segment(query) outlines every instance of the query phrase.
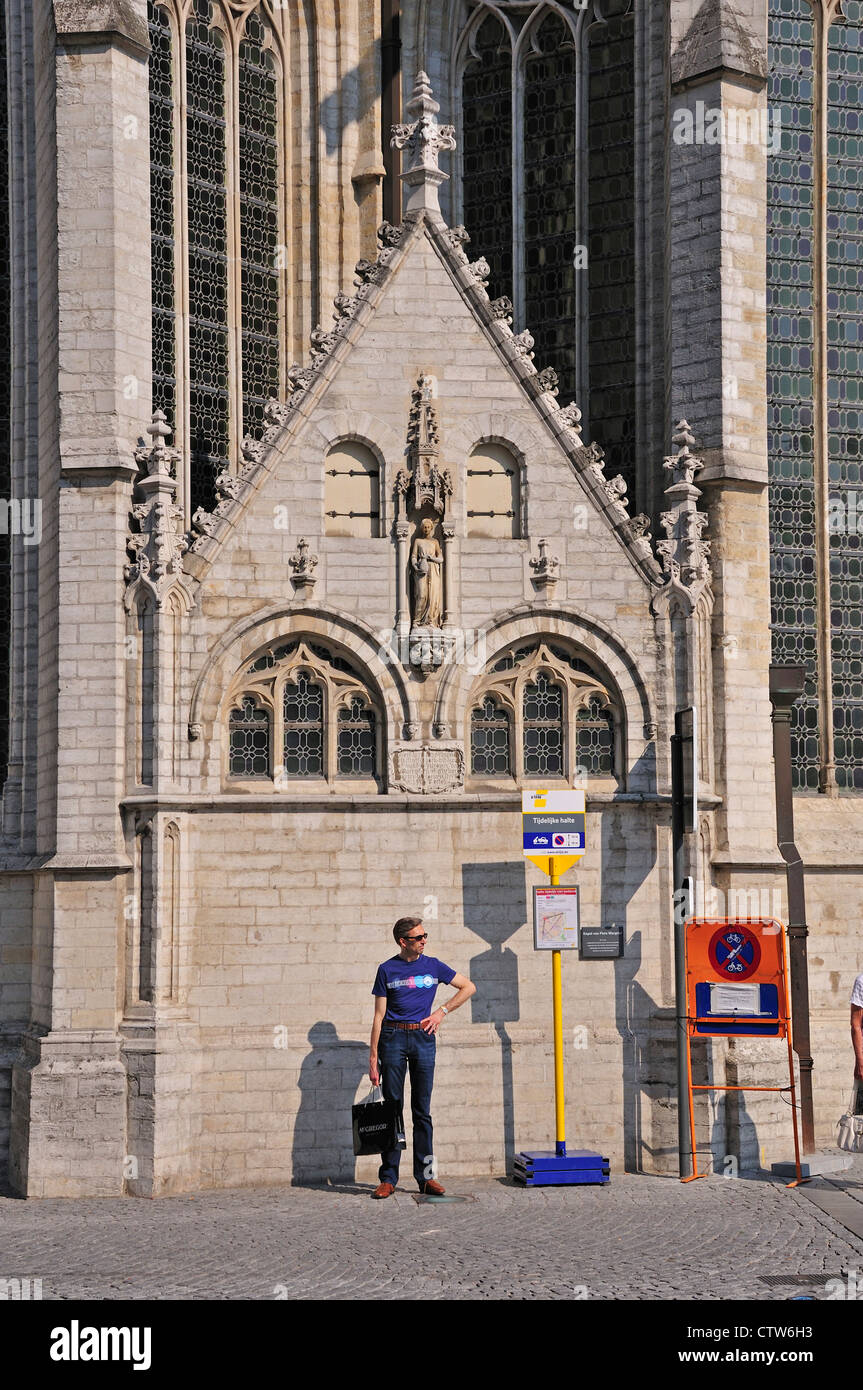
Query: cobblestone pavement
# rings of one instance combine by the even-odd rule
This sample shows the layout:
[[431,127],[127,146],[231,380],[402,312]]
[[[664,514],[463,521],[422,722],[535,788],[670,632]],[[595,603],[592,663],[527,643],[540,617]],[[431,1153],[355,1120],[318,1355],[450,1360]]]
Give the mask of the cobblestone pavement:
[[[417,1203],[407,1187],[385,1202],[372,1202],[369,1187],[248,1189],[150,1201],[131,1199],[23,1201],[0,1197],[0,1278],[42,1278],[44,1299],[412,1300],[453,1299],[787,1300],[803,1293],[826,1299],[825,1279],[858,1268],[863,1289],[863,1237],[845,1226],[806,1196],[772,1180],[715,1177],[683,1186],[674,1179],[615,1174],[607,1188],[523,1189],[495,1178],[450,1180],[447,1191],[471,1198],[466,1203]],[[846,1199],[859,1217],[863,1192],[863,1161],[841,1177]],[[838,1194],[840,1188],[819,1179],[821,1189]]]

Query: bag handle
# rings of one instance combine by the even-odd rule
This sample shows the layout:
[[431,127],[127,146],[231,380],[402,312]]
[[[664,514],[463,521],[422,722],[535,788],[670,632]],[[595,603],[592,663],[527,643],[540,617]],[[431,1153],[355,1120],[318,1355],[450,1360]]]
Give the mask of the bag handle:
[[[379,1103],[383,1103],[383,1097],[380,1082],[379,1084],[373,1085],[366,1099],[362,1104]],[[376,1098],[375,1092],[379,1093]]]

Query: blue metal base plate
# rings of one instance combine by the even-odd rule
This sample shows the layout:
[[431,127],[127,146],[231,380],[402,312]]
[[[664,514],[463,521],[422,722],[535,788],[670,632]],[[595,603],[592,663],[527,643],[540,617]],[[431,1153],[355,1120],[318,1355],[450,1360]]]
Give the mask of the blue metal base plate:
[[527,1186],[605,1184],[609,1182],[610,1160],[594,1151],[574,1150],[562,1155],[549,1151],[523,1151],[516,1156],[513,1175],[515,1181]]

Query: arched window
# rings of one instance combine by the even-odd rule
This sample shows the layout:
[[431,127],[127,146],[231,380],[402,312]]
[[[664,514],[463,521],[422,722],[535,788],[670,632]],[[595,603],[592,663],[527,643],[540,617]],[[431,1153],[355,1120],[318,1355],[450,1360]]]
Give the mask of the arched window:
[[150,120],[153,325],[153,403],[174,423],[174,438],[184,457],[182,497],[188,514],[213,505],[215,476],[238,465],[243,434],[261,436],[266,399],[282,391],[285,353],[284,268],[285,182],[278,169],[283,127],[280,32],[261,5],[242,12],[221,0],[148,0],[150,42]]
[[[823,0],[769,0],[769,105],[781,111],[781,148],[768,154],[768,398],[773,656],[777,664],[805,664],[809,674],[805,696],[794,706],[792,732],[795,785],[802,790],[863,790],[863,484],[863,281],[863,222],[859,208],[863,155],[860,133],[863,104],[863,5],[860,0]],[[828,192],[824,214],[817,192],[823,181]]]
[[478,779],[509,778],[516,782],[561,779],[571,784],[582,784],[586,778],[615,778],[622,763],[622,731],[617,709],[607,688],[598,679],[587,662],[557,642],[540,639],[511,649],[494,660],[475,688],[470,701],[470,775]]
[[327,535],[358,537],[376,537],[380,536],[380,469],[378,461],[370,449],[361,443],[347,439],[330,450],[325,461],[324,497],[325,531]]
[[325,789],[347,781],[376,791],[381,784],[381,716],[379,706],[362,677],[347,659],[312,641],[297,639],[272,644],[235,677],[229,699],[227,776],[231,779],[268,779],[275,790]]
[[560,404],[578,400],[587,434],[603,446],[611,468],[625,477],[631,494],[637,496],[635,470],[635,94],[633,0],[591,0],[590,6],[572,6],[538,0],[512,5],[502,0],[487,0],[473,8],[455,44],[453,108],[459,115],[459,175],[456,182],[457,215],[471,235],[471,251],[486,257],[491,268],[489,293],[513,297],[516,327],[531,329],[537,365],[554,367],[560,379]]
[[520,466],[508,449],[495,443],[486,443],[476,447],[469,458],[466,473],[466,528],[468,537],[516,538],[521,535],[520,512]]

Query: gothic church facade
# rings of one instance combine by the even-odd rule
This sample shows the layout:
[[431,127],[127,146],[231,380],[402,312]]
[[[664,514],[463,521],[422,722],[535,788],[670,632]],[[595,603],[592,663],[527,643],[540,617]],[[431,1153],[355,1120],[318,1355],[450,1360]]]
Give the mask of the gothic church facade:
[[[675,708],[697,708],[699,822],[685,849],[705,912],[784,913],[784,866],[776,845],[768,665],[800,660],[810,675],[794,724],[797,838],[806,864],[817,1137],[828,1143],[852,1075],[846,1000],[857,971],[863,730],[857,533],[859,330],[860,0],[445,0],[98,0],[6,0],[2,76],[6,133],[4,391],[0,422],[7,513],[0,568],[8,630],[0,679],[4,774],[0,852],[0,1166],[23,1195],[154,1195],[211,1186],[372,1177],[375,1162],[351,1156],[349,1112],[366,1068],[372,980],[399,915],[424,917],[431,951],[476,980],[478,994],[441,1032],[436,1096],[441,1174],[503,1172],[518,1149],[550,1140],[553,1110],[548,960],[532,946],[531,890],[543,877],[520,853],[523,787],[585,787],[588,852],[576,871],[585,923],[622,924],[627,948],[620,961],[564,963],[568,1137],[632,1170],[676,1170],[670,743]],[[772,1100],[736,1094],[698,1106],[701,1143],[748,1166],[787,1154],[790,1128]],[[782,1058],[763,1043],[715,1042],[699,1063],[717,1084],[781,1082]]]

